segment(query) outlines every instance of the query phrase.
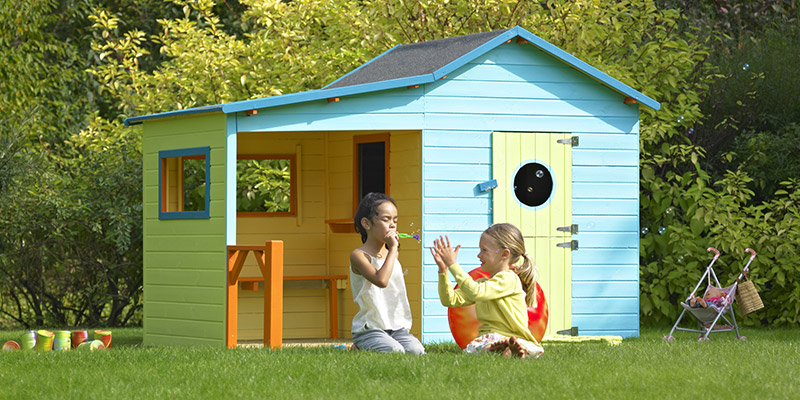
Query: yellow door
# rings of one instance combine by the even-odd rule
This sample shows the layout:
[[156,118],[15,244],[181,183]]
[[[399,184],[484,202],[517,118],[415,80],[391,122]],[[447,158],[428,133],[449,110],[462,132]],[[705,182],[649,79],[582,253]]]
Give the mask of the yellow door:
[[549,307],[549,319],[546,336],[571,327],[571,223],[572,146],[570,134],[552,133],[493,132],[492,144],[493,178],[498,182],[493,194],[493,223],[508,222],[519,227],[526,241],[526,250],[538,267],[538,281],[544,292]]

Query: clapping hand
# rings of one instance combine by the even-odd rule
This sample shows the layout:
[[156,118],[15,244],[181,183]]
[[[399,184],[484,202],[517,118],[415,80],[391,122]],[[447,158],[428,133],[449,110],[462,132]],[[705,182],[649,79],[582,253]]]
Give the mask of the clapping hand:
[[445,273],[448,271],[448,267],[456,263],[458,252],[461,246],[459,245],[454,248],[450,245],[449,237],[445,236],[444,237],[440,236],[439,238],[434,240],[434,244],[430,249],[438,268],[438,273]]

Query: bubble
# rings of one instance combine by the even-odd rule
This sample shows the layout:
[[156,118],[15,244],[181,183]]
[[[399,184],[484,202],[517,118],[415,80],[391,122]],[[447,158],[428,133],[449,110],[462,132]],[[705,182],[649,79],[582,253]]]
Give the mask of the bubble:
[[658,229],[658,233],[661,234],[663,234],[666,230],[667,229],[663,226],[662,226]]
[[666,214],[668,215],[672,215],[674,211],[674,208],[672,207],[668,207],[665,211]]
[[677,118],[677,123],[679,123],[679,124],[684,122],[684,115],[683,117],[682,115]]
[[645,234],[649,233],[649,228],[647,227],[642,227],[641,232],[642,235],[647,235]]
[[542,178],[544,176],[544,172],[541,170],[537,170],[536,173],[536,177],[538,178]]
[[749,63],[746,63],[742,65],[742,69],[743,71],[747,71],[748,70],[750,66]]
[[414,222],[410,222],[410,226],[413,227],[414,226]]
[[688,129],[687,133],[690,135],[693,135],[695,131],[693,128],[689,128],[691,129]]
[[515,184],[513,187],[513,190],[517,190],[517,186]]
[[533,187],[529,186],[528,188],[527,186],[527,191],[530,192],[534,191],[533,190]]
[[683,262],[684,258],[684,256],[682,255],[678,257],[677,261],[679,262]]

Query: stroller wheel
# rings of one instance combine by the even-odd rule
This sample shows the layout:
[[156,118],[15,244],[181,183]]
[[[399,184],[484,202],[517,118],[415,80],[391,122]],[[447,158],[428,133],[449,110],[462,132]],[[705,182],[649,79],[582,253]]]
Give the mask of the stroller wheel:
[[710,341],[710,338],[709,337],[705,337],[701,336],[698,338],[698,342]]
[[740,336],[737,338],[741,341],[745,341],[748,339],[744,336]]
[[664,341],[671,342],[675,341],[675,338],[672,336],[664,336],[663,339]]

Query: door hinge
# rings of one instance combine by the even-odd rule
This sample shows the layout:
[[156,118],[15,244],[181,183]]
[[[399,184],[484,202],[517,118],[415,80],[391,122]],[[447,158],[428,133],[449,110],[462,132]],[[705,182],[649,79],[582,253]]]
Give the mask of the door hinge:
[[578,225],[576,224],[572,224],[569,226],[557,227],[557,231],[564,232],[568,232],[571,234],[578,234]]
[[577,136],[572,136],[572,137],[564,139],[559,139],[558,138],[557,143],[570,145],[573,147],[578,147],[579,145],[579,137]]
[[568,248],[571,250],[578,250],[578,241],[576,240],[572,240],[569,242],[565,242],[556,244],[557,247]]

